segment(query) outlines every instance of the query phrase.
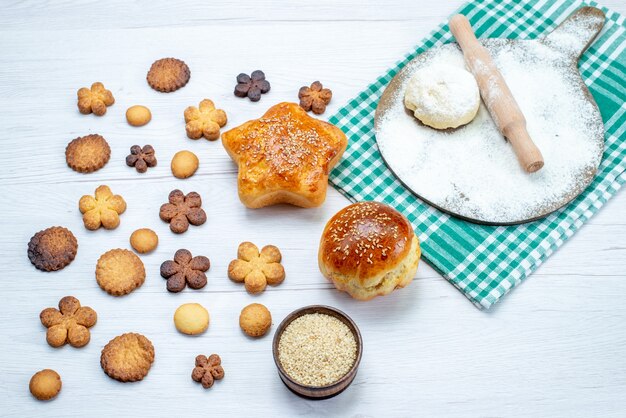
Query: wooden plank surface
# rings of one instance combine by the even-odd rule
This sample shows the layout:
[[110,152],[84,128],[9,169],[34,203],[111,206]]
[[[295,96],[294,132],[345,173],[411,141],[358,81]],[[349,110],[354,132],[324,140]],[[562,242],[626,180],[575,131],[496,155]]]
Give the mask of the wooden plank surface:
[[[303,210],[285,206],[247,211],[236,198],[236,169],[218,142],[191,141],[185,137],[182,110],[207,96],[228,112],[229,128],[261,114],[270,104],[295,99],[300,85],[319,79],[335,92],[326,115],[330,115],[398,59],[458,6],[459,2],[344,0],[300,3],[272,0],[230,3],[191,1],[180,2],[74,1],[3,2],[0,6],[0,176],[3,273],[3,302],[0,311],[0,416],[226,416],[531,416],[623,416],[626,406],[626,244],[626,196],[622,192],[520,287],[490,312],[480,312],[426,264],[421,264],[415,282],[390,296],[361,304],[334,290],[317,269],[317,243],[326,220],[349,202],[332,189],[322,208]],[[290,393],[279,380],[271,357],[271,335],[255,341],[242,335],[237,323],[240,308],[254,301],[268,305],[276,324],[296,307],[322,302],[343,309],[359,324],[364,340],[364,356],[355,383],[338,398],[316,402],[303,400]],[[98,256],[110,248],[127,248],[129,234],[138,227],[152,227],[162,239],[156,252],[142,257],[148,274],[144,286],[124,298],[112,298],[100,290],[93,277]],[[242,240],[280,246],[288,276],[285,283],[254,298],[226,278],[226,268]],[[105,377],[99,365],[100,350],[113,336],[129,331],[141,332],[154,342],[157,357],[149,376],[141,383],[122,384]],[[38,313],[71,293],[100,314],[89,345],[82,349],[48,347]],[[69,227],[80,241],[77,259],[61,272],[45,274],[33,269],[26,256],[26,244],[33,233],[54,224]],[[209,284],[202,290],[169,295],[158,272],[160,263],[181,247],[210,257]],[[78,198],[105,183],[127,200],[128,208],[118,230],[86,232],[77,209]],[[175,237],[158,217],[158,210],[172,188],[201,192],[208,223]],[[113,151],[107,167],[88,176],[75,173],[65,166],[64,148],[71,139],[94,131],[107,137]],[[169,55],[186,60],[193,74],[189,85],[173,94],[157,94],[146,85],[145,74],[153,60]],[[211,326],[206,334],[191,339],[176,332],[171,319],[176,306],[192,300],[203,304],[211,314]],[[103,118],[81,115],[76,111],[75,91],[98,80],[114,92],[116,103]],[[207,392],[189,379],[195,354],[220,353],[226,372],[226,378]],[[256,104],[232,96],[235,74],[263,68],[272,84],[272,91]],[[53,368],[63,376],[63,390],[57,399],[46,404],[32,400],[27,387],[31,374],[42,368]],[[149,143],[156,148],[159,165],[141,176],[123,164],[130,145]],[[174,152],[186,148],[200,155],[201,166],[196,176],[183,181],[172,178],[168,164]],[[135,103],[151,107],[154,120],[143,128],[131,128],[124,120],[125,109]],[[604,5],[626,14],[622,0],[609,0]]]

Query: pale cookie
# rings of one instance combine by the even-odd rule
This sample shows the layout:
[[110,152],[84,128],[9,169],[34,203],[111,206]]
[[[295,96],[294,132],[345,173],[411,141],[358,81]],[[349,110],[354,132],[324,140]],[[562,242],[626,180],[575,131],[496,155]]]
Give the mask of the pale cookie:
[[478,86],[474,76],[463,68],[449,65],[427,66],[416,71],[407,84],[404,99],[405,106],[413,112],[415,117],[425,125],[438,129],[456,128],[472,121],[478,112],[480,101],[480,96]]
[[82,196],[79,202],[79,209],[83,216],[83,222],[85,227],[89,230],[97,230],[102,226],[106,229],[115,229],[120,223],[119,215],[123,213],[126,209],[126,203],[121,195],[114,195],[108,186],[102,185],[95,189],[95,196],[87,195]]
[[158,237],[156,233],[152,230],[147,228],[143,228],[134,231],[131,235],[130,239],[130,243],[133,249],[139,253],[143,254],[148,253],[152,251],[157,248],[158,242]]
[[196,335],[205,332],[209,325],[209,313],[203,306],[197,303],[188,303],[179,306],[174,315],[174,324],[179,332],[189,335]]
[[31,378],[29,384],[29,390],[34,397],[39,400],[49,400],[57,396],[62,387],[62,382],[60,376],[56,371],[49,369],[44,369],[34,374]]
[[279,249],[276,246],[268,245],[262,248],[260,252],[257,246],[250,242],[242,242],[238,248],[237,259],[232,260],[228,267],[228,277],[235,282],[243,282],[247,291],[252,294],[259,293],[265,290],[267,284],[274,285],[280,284],[285,278],[285,272],[281,262],[282,256]]
[[132,382],[141,380],[148,374],[155,357],[155,352],[152,343],[143,335],[136,333],[126,333],[112,339],[103,349],[101,355],[101,367],[108,376],[116,380],[123,382]]
[[108,293],[114,296],[120,296],[128,294],[144,283],[146,273],[142,262],[139,257],[129,250],[121,249],[114,249],[105,253],[99,258],[96,268],[96,279],[100,287]]
[[253,303],[242,309],[239,319],[239,324],[242,330],[248,335],[252,337],[260,337],[266,334],[271,326],[272,320],[271,313],[263,304]]
[[173,158],[171,162],[171,169],[172,173],[176,178],[183,179],[190,177],[195,173],[199,166],[199,160],[197,156],[193,153],[187,150],[183,150],[176,153]]
[[79,89],[77,93],[78,101],[77,105],[81,114],[88,114],[92,113],[98,116],[102,116],[106,113],[107,107],[114,104],[115,100],[110,90],[107,90],[101,82],[96,82],[91,85],[91,88],[84,87]]
[[126,118],[128,123],[132,126],[138,127],[145,125],[150,121],[152,116],[150,109],[144,106],[140,105],[135,105],[128,108],[126,112]]

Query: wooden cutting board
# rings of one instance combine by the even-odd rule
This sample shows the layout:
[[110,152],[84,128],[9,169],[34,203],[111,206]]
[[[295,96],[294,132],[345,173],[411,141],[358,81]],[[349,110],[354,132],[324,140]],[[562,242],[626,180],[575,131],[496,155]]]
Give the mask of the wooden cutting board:
[[386,163],[400,181],[420,198],[443,211],[469,221],[492,225],[513,225],[542,218],[564,206],[581,193],[592,181],[600,163],[604,147],[604,128],[599,109],[579,73],[577,61],[603,27],[605,16],[598,8],[584,7],[577,10],[548,35],[534,40],[486,39],[480,41],[487,48],[509,85],[528,121],[529,132],[544,155],[546,165],[538,173],[528,174],[519,167],[512,149],[496,128],[482,103],[476,118],[466,126],[451,130],[437,131],[420,123],[403,104],[405,86],[415,71],[425,66],[440,64],[464,66],[462,54],[456,43],[448,44],[430,49],[409,62],[392,80],[381,97],[375,115],[376,142]]

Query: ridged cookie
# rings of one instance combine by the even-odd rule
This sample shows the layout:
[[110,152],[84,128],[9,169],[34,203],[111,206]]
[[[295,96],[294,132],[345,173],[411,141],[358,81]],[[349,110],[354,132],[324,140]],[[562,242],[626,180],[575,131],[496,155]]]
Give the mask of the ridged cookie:
[[100,287],[108,293],[114,296],[120,296],[128,294],[144,283],[145,277],[145,269],[143,264],[139,257],[129,250],[121,249],[114,249],[105,253],[99,258],[96,268],[96,279]]
[[135,333],[126,333],[112,339],[103,349],[101,355],[101,366],[103,370],[109,377],[122,382],[129,382],[140,381],[148,374],[155,357],[155,352],[151,341],[141,334]]
[[78,246],[77,240],[70,230],[63,227],[54,226],[38,232],[29,241],[27,254],[32,264],[38,269],[44,271],[54,271],[62,269],[71,263],[74,259],[76,255]]
[[106,140],[101,135],[95,134],[85,136],[76,138],[70,142],[66,148],[66,161],[69,167],[78,172],[83,173],[90,173],[98,170],[104,166],[109,161],[111,152],[110,147]]

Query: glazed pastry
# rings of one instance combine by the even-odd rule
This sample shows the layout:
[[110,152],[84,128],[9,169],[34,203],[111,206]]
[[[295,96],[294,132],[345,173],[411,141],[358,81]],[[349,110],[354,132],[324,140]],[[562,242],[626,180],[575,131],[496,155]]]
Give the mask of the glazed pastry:
[[415,275],[420,257],[420,248],[418,239],[409,221],[400,213],[391,207],[377,202],[359,202],[342,209],[328,221],[322,235],[319,248],[318,259],[320,270],[325,277],[332,281],[336,288],[346,292],[356,299],[367,300],[376,296],[389,294],[394,290],[408,285]]
[[341,130],[333,125],[311,117],[296,103],[281,103],[270,108],[261,118],[247,122],[222,134],[222,142],[227,152],[239,166],[238,181],[239,197],[243,204],[250,208],[257,208],[280,203],[287,203],[303,207],[313,207],[321,205],[325,200],[329,172],[339,161],[347,145],[347,138]]

